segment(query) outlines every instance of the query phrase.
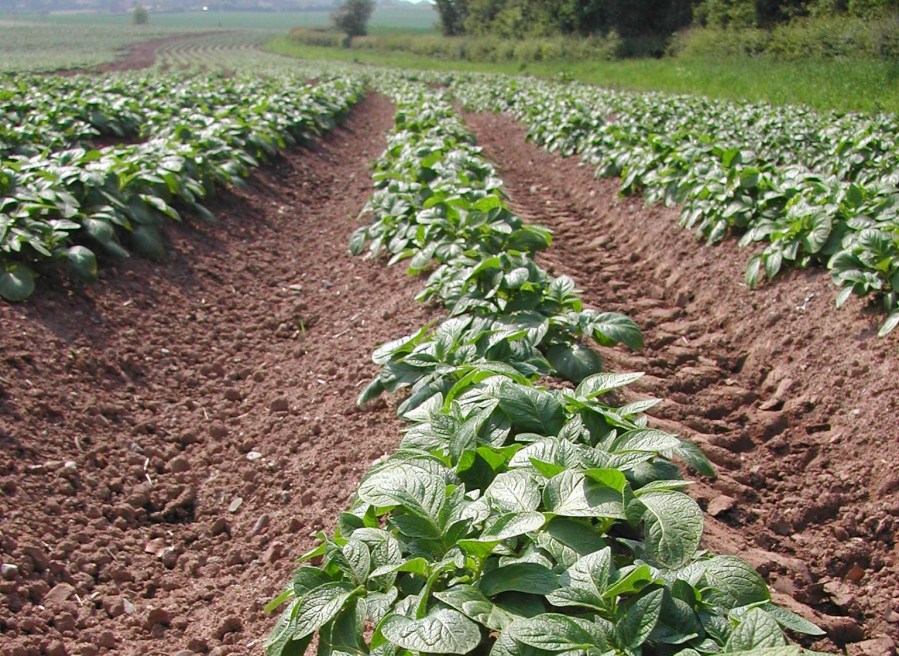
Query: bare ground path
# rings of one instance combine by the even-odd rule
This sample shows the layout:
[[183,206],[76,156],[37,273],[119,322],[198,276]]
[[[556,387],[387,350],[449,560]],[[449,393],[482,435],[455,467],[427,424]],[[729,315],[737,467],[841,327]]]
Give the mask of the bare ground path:
[[383,98],[371,97],[354,110],[346,125],[308,148],[296,148],[253,174],[246,192],[223,193],[213,204],[219,225],[195,224],[171,228],[169,254],[162,265],[135,259],[104,272],[100,283],[83,290],[45,284],[27,304],[0,304],[0,556],[0,652],[5,656],[118,654],[124,656],[203,653],[216,655],[257,653],[274,619],[260,610],[290,577],[296,557],[314,544],[311,533],[334,522],[372,460],[395,448],[401,434],[393,411],[383,403],[359,411],[354,399],[376,370],[369,357],[376,345],[417,328],[427,320],[403,271],[348,255],[347,241],[370,190],[370,162],[384,147],[394,108]]
[[514,208],[525,218],[554,230],[553,246],[541,259],[551,270],[573,276],[591,306],[630,314],[646,333],[647,347],[638,355],[610,349],[605,354],[611,369],[648,372],[636,391],[666,400],[653,411],[657,425],[696,439],[719,468],[719,481],[695,485],[694,495],[709,513],[705,544],[719,552],[738,553],[754,564],[786,603],[791,598],[812,609],[839,647],[847,645],[850,654],[889,656],[899,640],[899,479],[899,372],[896,335],[880,341],[875,336],[879,314],[865,311],[858,302],[838,311],[833,308],[834,290],[822,271],[792,272],[753,293],[742,282],[742,269],[749,255],[732,243],[703,248],[676,223],[677,211],[646,207],[640,199],[618,199],[616,180],[596,180],[590,168],[547,152],[525,141],[525,128],[504,115],[469,115],[466,120],[503,178]]

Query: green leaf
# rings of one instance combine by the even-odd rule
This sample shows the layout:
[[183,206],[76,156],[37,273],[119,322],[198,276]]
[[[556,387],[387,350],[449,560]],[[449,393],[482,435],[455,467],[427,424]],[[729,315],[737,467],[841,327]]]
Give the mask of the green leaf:
[[545,566],[538,563],[520,562],[490,570],[481,577],[478,586],[482,593],[489,597],[508,591],[514,591],[546,595],[558,588],[558,576]]
[[616,627],[616,631],[620,646],[628,647],[634,649],[639,647],[647,640],[657,624],[660,616],[664,594],[663,590],[659,589],[648,593],[635,601],[627,610],[625,615]]
[[[897,310],[892,312],[884,323],[880,328],[878,332],[878,337],[884,337],[895,329],[899,324],[899,310]],[[3,295],[1,289],[0,291],[0,295]]]
[[357,256],[363,252],[368,236],[368,226],[364,226],[357,229],[352,233],[349,246],[352,255]]
[[764,648],[786,647],[786,640],[782,630],[775,619],[759,608],[753,608],[745,614],[739,624],[732,632],[725,646],[725,651],[729,653]]
[[589,477],[582,472],[566,470],[551,479],[544,489],[543,497],[547,510],[556,515],[572,517],[596,517],[626,519],[623,496],[621,491],[604,483]]
[[505,512],[524,512],[536,510],[541,502],[541,495],[533,476],[525,470],[514,470],[497,475],[485,492],[485,496],[493,507]]
[[293,639],[297,640],[311,634],[332,620],[339,613],[350,598],[359,591],[348,584],[343,582],[333,582],[320,586],[309,592],[295,602],[293,608],[295,628]]
[[602,345],[611,346],[617,343],[623,343],[633,350],[643,349],[643,337],[637,325],[626,316],[616,313],[607,312],[598,314],[593,319],[590,324],[595,339]]
[[33,272],[27,267],[20,264],[16,264],[0,274],[0,297],[6,300],[14,302],[19,302],[25,300],[33,293],[35,286],[35,281]]
[[404,649],[426,653],[441,654],[465,654],[477,647],[481,640],[481,634],[477,625],[457,610],[446,608],[437,608],[430,611],[425,617],[418,620],[395,614],[388,616],[380,626],[381,633],[391,642]]
[[269,635],[264,645],[265,656],[302,656],[313,638],[311,634],[298,640],[293,638],[296,622],[292,615],[292,609],[288,607],[282,615]]
[[472,586],[463,584],[453,586],[441,592],[434,593],[435,597],[444,603],[461,612],[474,621],[494,629],[501,628],[487,625],[490,617],[494,610],[494,604],[482,594],[479,590]]
[[501,541],[539,530],[547,520],[541,512],[513,512],[501,516],[483,532],[479,538],[481,540]]
[[556,435],[564,424],[564,412],[561,405],[552,394],[547,392],[508,381],[503,381],[498,390],[499,409],[509,417],[515,427],[520,431],[537,433],[543,435]]
[[704,598],[709,604],[728,610],[757,603],[771,601],[770,593],[764,580],[748,563],[734,556],[717,556],[700,563],[708,588],[704,593]]
[[772,603],[766,603],[760,607],[777,621],[781,626],[796,632],[816,636],[821,636],[826,635],[826,632],[816,625],[808,620],[787,609],[783,608]]
[[581,557],[560,576],[560,588],[547,596],[547,600],[553,605],[562,607],[571,606],[583,606],[603,611],[607,605],[603,597],[610,580],[613,567],[611,549],[607,547],[601,550]]
[[527,619],[518,620],[509,625],[506,630],[513,639],[526,645],[550,652],[564,652],[576,650],[608,649],[610,640],[601,625],[565,615],[548,613]]
[[69,248],[67,254],[69,270],[74,277],[85,282],[92,282],[97,280],[98,271],[96,255],[89,249],[83,246],[77,245]]
[[639,500],[647,509],[643,516],[644,526],[644,545],[648,559],[653,564],[666,569],[674,569],[684,566],[691,560],[699,545],[703,529],[703,514],[698,505],[688,496],[679,492],[669,491],[652,491],[639,496]]
[[676,449],[681,446],[681,440],[675,436],[656,429],[636,429],[622,434],[613,441],[608,450],[612,453],[643,452],[662,452]]
[[644,372],[635,372],[633,373],[599,373],[590,376],[583,380],[578,386],[575,391],[577,397],[591,399],[630,384],[638,380],[644,376]]
[[593,350],[578,343],[572,344],[557,344],[548,349],[546,353],[546,358],[561,377],[574,383],[578,383],[588,376],[602,370],[602,361],[599,355]]

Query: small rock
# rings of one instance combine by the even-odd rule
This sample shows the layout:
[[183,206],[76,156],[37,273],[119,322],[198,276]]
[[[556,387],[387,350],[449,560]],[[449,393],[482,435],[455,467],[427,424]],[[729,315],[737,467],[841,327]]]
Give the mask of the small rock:
[[23,553],[31,558],[37,572],[41,572],[45,571],[49,568],[50,564],[49,556],[47,554],[42,548],[32,545],[27,545],[23,547]]
[[839,581],[829,581],[823,585],[823,589],[829,594],[834,604],[842,608],[846,608],[852,605],[855,600],[855,596],[852,590],[845,584]]
[[151,608],[148,613],[145,623],[145,627],[149,629],[156,625],[168,626],[170,624],[171,620],[169,613],[165,609],[159,608]]
[[260,460],[263,456],[262,452],[252,450],[246,454],[246,458],[251,461],[255,461]]
[[180,650],[176,652],[175,651],[174,656],[196,656],[196,652],[195,652],[191,650]]
[[221,534],[226,532],[230,534],[230,527],[226,519],[222,517],[218,517],[213,523],[210,529],[210,534],[213,536],[217,536]]
[[100,651],[99,646],[89,643],[82,643],[76,647],[76,653],[80,656],[97,656]]
[[60,583],[51,589],[46,595],[43,600],[43,604],[50,608],[58,608],[64,605],[76,592],[75,588],[71,585],[67,583]]
[[0,576],[5,580],[9,581],[13,581],[19,578],[20,574],[19,569],[16,565],[12,564],[5,563],[0,566]]
[[123,609],[125,614],[131,615],[136,612],[136,608],[131,601],[127,599],[123,599]]
[[857,583],[863,578],[865,574],[865,570],[857,565],[853,565],[853,566],[846,575],[846,579],[852,582]]
[[229,431],[222,421],[213,421],[209,427],[209,432],[211,437],[215,439],[222,439],[226,437]]
[[225,391],[224,397],[229,401],[236,402],[241,400],[242,396],[241,392],[235,388],[230,388]]
[[876,638],[867,640],[847,645],[847,656],[885,656],[895,653],[895,643],[890,637],[883,636]]
[[733,509],[736,505],[736,501],[734,498],[724,495],[719,495],[709,502],[707,510],[711,516],[716,517]]
[[53,626],[63,634],[70,631],[74,631],[76,627],[76,621],[74,616],[69,612],[63,612],[56,615],[53,620]]
[[199,638],[191,638],[188,643],[188,649],[195,653],[205,653],[209,651],[209,647],[208,643],[205,639]]
[[242,622],[240,618],[236,616],[229,616],[217,627],[215,635],[220,640],[222,640],[226,634],[243,631]]
[[289,412],[289,403],[287,399],[283,398],[279,398],[272,401],[270,406],[271,412],[276,413],[285,412]]
[[251,532],[251,536],[255,536],[261,533],[269,526],[270,522],[270,517],[266,514],[262,514],[257,520]]
[[243,499],[240,497],[235,497],[231,502],[228,508],[229,512],[234,513],[238,512],[243,503]]
[[100,646],[109,649],[111,649],[115,647],[118,641],[116,635],[111,631],[105,631],[101,633],[97,641]]
[[264,554],[263,557],[264,562],[271,564],[276,562],[282,558],[284,554],[284,545],[279,542],[273,542],[268,548]]
[[49,645],[45,648],[44,653],[47,656],[68,656],[68,652],[66,648],[64,643],[60,640],[52,640]]
[[169,470],[173,473],[182,473],[190,470],[191,468],[190,462],[183,456],[177,456],[169,462]]

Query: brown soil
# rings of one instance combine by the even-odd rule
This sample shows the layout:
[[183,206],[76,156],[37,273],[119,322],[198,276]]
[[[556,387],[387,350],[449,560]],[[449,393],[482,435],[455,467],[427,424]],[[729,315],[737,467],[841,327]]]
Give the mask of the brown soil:
[[646,207],[640,199],[619,199],[617,180],[595,180],[591,167],[549,153],[525,141],[523,127],[508,116],[472,115],[467,119],[488,157],[496,161],[514,207],[527,219],[554,229],[554,244],[542,261],[552,270],[572,274],[591,306],[628,313],[644,330],[648,346],[639,354],[605,351],[611,369],[647,372],[636,391],[665,400],[654,412],[656,424],[697,440],[718,467],[720,479],[695,486],[695,496],[709,512],[705,544],[716,551],[741,554],[756,566],[778,593],[778,600],[814,617],[830,634],[831,641],[819,641],[820,648],[848,645],[849,654],[889,655],[899,640],[899,493],[899,389],[896,358],[899,333],[880,340],[875,336],[881,315],[857,302],[841,310],[834,309],[835,292],[824,271],[792,271],[753,293],[743,283],[742,270],[750,254],[731,242],[707,248],[678,226],[676,210]]
[[157,51],[161,46],[175,42],[190,40],[205,33],[199,32],[146,41],[127,47],[114,61],[94,67],[91,72],[104,73],[122,71],[138,70],[152,67],[155,63]]
[[312,533],[332,526],[371,461],[394,449],[401,433],[393,411],[384,402],[359,410],[354,399],[376,371],[369,355],[378,344],[416,329],[428,319],[402,270],[348,255],[347,242],[370,188],[369,162],[383,150],[393,111],[388,101],[374,96],[361,104],[343,127],[309,148],[296,148],[253,175],[247,192],[224,192],[213,204],[219,224],[196,223],[168,229],[169,253],[163,265],[135,259],[104,272],[98,285],[66,289],[63,280],[46,283],[23,305],[0,304],[0,559],[0,653],[6,656],[115,653],[121,655],[257,653],[274,620],[261,609],[288,581],[296,557],[313,545]]

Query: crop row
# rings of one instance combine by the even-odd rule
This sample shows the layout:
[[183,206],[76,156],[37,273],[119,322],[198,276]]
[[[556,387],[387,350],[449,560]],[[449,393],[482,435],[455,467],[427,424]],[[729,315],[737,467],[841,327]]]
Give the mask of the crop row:
[[622,194],[642,194],[648,203],[681,204],[681,224],[713,244],[731,232],[739,235],[742,247],[760,241],[765,247],[748,261],[745,274],[747,285],[754,287],[764,278],[772,279],[787,264],[803,267],[815,264],[827,267],[838,289],[837,306],[841,305],[852,295],[881,299],[888,316],[881,330],[882,336],[899,324],[899,127],[895,116],[818,114],[808,110],[757,105],[737,105],[695,97],[617,92],[575,84],[547,83],[529,80],[525,85],[509,78],[458,77],[453,90],[470,109],[512,112],[528,126],[530,140],[565,156],[578,155],[595,167],[597,176],[620,177]]
[[[774,604],[762,578],[741,559],[699,551],[704,519],[673,459],[678,458],[703,475],[715,474],[696,445],[650,427],[644,413],[656,400],[615,405],[616,392],[642,375],[604,373],[589,340],[640,347],[638,328],[625,316],[585,309],[571,278],[550,276],[533,261],[534,253],[550,245],[549,231],[525,224],[507,207],[494,168],[481,157],[446,95],[420,85],[383,83],[397,103],[396,127],[374,173],[376,190],[365,211],[372,221],[352,235],[351,250],[407,262],[411,273],[429,273],[422,299],[442,302],[449,317],[381,347],[373,354],[382,371],[360,397],[361,403],[386,391],[409,390],[398,411],[407,425],[400,449],[368,470],[348,511],[340,515],[333,535],[319,534],[322,544],[305,555],[289,586],[269,607],[289,603],[266,643],[267,656],[302,655],[317,635],[319,654],[547,656],[557,654],[604,656],[732,654],[746,656],[787,656],[808,653],[787,644],[783,627],[818,635],[817,627]],[[550,390],[537,384],[549,375],[556,379]]]
[[[159,259],[164,253],[159,227],[164,220],[181,220],[180,207],[212,221],[212,214],[200,203],[221,184],[241,184],[250,167],[290,143],[301,142],[330,128],[364,92],[364,82],[358,79],[323,81],[313,86],[283,78],[278,85],[269,81],[265,94],[248,102],[240,93],[253,90],[257,82],[233,82],[223,94],[231,101],[200,105],[156,125],[146,142],[89,149],[83,147],[0,160],[0,297],[18,302],[33,292],[35,272],[64,261],[75,278],[91,281],[97,277],[97,253],[110,258],[127,257],[130,249],[143,256]],[[152,82],[156,93],[177,97],[178,83],[166,88],[165,78]],[[197,86],[212,92],[214,82]]]
[[285,88],[296,88],[296,78],[210,75],[179,76],[155,74],[64,77],[8,76],[0,80],[0,159],[18,155],[26,157],[81,145],[88,147],[106,140],[135,142],[154,138],[171,124],[189,120],[195,115],[230,117],[241,111],[251,111],[265,99],[285,92]]

